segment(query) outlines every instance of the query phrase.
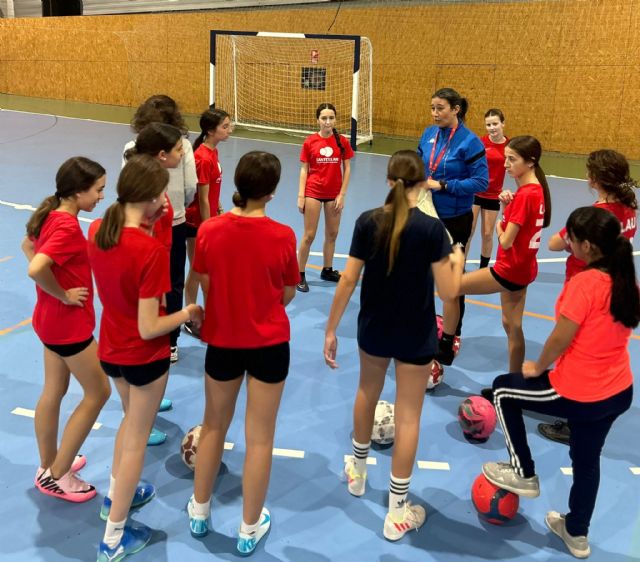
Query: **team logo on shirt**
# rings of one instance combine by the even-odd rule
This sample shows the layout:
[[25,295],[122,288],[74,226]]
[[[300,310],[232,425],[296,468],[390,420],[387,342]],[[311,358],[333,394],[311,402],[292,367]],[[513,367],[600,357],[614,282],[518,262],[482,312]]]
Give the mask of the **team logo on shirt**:
[[340,162],[340,156],[334,156],[334,152],[332,147],[328,146],[325,146],[321,148],[320,147],[319,152],[321,156],[316,159],[316,163],[323,163],[334,164]]
[[333,149],[329,146],[328,146],[321,148],[320,151],[319,151],[322,156],[327,157],[327,158],[332,156],[333,152]]

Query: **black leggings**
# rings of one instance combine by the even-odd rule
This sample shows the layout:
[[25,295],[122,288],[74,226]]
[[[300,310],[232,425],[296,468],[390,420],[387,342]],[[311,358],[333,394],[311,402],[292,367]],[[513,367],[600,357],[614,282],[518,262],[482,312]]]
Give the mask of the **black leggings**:
[[[441,219],[451,236],[454,244],[459,243],[463,245],[463,252],[470,237],[473,220],[473,214],[470,209],[469,212],[465,214],[453,217],[445,218]],[[459,298],[460,312],[459,320],[455,335],[460,336],[462,328],[462,323],[465,311],[465,298],[462,294]]]
[[[171,314],[182,309],[185,278],[186,252],[186,239],[187,227],[186,222],[172,227],[172,242],[170,254],[170,266],[171,290],[166,294],[167,308],[167,314]],[[180,332],[180,326],[170,333],[170,345],[175,348]]]
[[571,434],[569,447],[573,471],[573,482],[569,497],[569,512],[566,516],[566,529],[571,536],[588,535],[589,525],[594,509],[600,481],[600,459],[601,451],[610,428],[617,417],[630,408],[633,396],[633,386],[613,396],[596,402],[579,402],[561,397],[551,385],[547,371],[540,376],[526,379],[520,372],[498,376],[493,382],[494,402],[498,418],[502,427],[513,467],[520,476],[527,478],[535,475],[535,467],[528,444],[522,411],[527,410],[567,418]]

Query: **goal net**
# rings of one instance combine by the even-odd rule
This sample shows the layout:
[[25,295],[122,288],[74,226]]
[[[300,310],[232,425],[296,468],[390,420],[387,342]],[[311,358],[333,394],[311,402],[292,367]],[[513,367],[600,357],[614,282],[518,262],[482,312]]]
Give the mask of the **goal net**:
[[210,104],[228,111],[237,125],[297,134],[310,134],[318,130],[315,110],[321,102],[330,102],[336,107],[338,131],[350,138],[352,146],[372,140],[372,48],[368,38],[359,36],[294,34],[213,30],[211,34],[210,61]]

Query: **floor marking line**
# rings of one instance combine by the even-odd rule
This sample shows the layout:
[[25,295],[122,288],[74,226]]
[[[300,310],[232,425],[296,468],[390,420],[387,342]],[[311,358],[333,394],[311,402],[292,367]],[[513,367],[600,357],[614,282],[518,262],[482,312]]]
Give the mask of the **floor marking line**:
[[288,449],[274,448],[272,453],[274,456],[278,456],[292,458],[305,458],[305,452],[301,450]]
[[[366,460],[366,464],[369,465],[377,465],[377,460],[376,458],[369,455]],[[353,455],[344,455],[344,461],[345,463],[354,458]]]
[[31,323],[32,318],[29,318],[24,320],[13,326],[0,330],[0,336],[6,335],[7,334],[19,328],[27,325]]
[[0,259],[0,263],[8,261],[12,259],[13,259],[14,256],[6,256],[1,258]]
[[234,443],[229,442],[225,442],[224,445],[224,450],[231,451],[229,450],[233,450],[234,446]]
[[[11,412],[12,414],[24,417],[35,418],[35,410],[20,407],[16,407]],[[97,422],[93,424],[92,429],[96,430],[100,429],[104,424]]]
[[630,467],[629,470],[630,470],[632,474],[639,476],[640,476],[640,467]]
[[448,462],[424,461],[418,460],[417,465],[419,469],[432,470],[439,470],[448,471],[450,470],[450,466]]
[[560,469],[563,475],[568,476],[572,476],[573,474],[572,467],[561,467]]

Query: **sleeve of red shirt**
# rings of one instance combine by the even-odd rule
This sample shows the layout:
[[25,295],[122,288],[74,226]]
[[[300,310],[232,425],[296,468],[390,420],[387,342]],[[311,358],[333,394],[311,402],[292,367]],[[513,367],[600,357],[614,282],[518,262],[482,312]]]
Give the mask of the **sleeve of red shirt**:
[[300,161],[304,163],[308,163],[310,160],[309,149],[308,138],[303,144],[300,155]]
[[206,241],[205,237],[208,229],[205,223],[198,230],[196,237],[196,241],[194,255],[194,261],[192,265],[194,272],[201,274],[207,274],[208,272],[206,265],[207,262],[206,257]]
[[79,237],[76,225],[69,222],[64,222],[53,230],[47,240],[38,248],[38,252],[46,255],[54,261],[58,265],[62,265],[84,248],[85,241]]
[[148,298],[160,297],[171,290],[169,267],[169,257],[167,252],[161,245],[157,245],[150,250],[143,265],[139,291],[139,298],[143,299]]
[[521,226],[525,223],[527,216],[531,215],[528,204],[529,198],[520,193],[520,197],[516,196],[510,204],[511,207],[508,222]]
[[341,141],[343,145],[344,149],[344,153],[343,160],[349,160],[353,158],[355,153],[354,152],[352,148],[349,140],[345,137],[341,135]]
[[300,280],[299,266],[296,251],[296,240],[293,230],[289,229],[287,238],[286,261],[284,276],[283,277],[285,286],[292,286],[298,284]]
[[569,280],[564,289],[564,293],[562,302],[557,312],[563,316],[579,325],[583,323],[589,312],[590,304],[590,292],[597,289],[591,285],[589,272],[584,272],[576,275]]

